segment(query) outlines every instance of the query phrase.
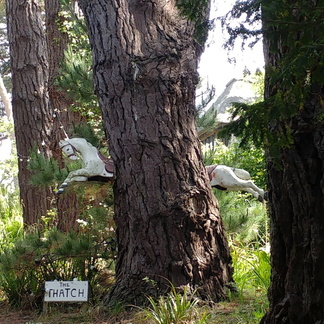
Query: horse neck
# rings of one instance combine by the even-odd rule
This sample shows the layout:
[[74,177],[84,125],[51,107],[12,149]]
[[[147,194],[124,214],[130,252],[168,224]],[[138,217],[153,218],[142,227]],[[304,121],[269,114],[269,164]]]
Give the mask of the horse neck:
[[97,149],[86,141],[85,140],[80,141],[80,140],[72,142],[72,139],[71,141],[71,145],[74,147],[77,152],[79,152],[82,157],[82,158],[85,163],[96,158],[97,158]]

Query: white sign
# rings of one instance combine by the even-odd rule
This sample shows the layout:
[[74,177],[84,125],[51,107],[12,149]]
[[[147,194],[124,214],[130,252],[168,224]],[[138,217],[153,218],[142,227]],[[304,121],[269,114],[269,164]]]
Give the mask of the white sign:
[[46,281],[45,284],[45,294],[44,301],[47,302],[82,302],[88,300],[88,281]]

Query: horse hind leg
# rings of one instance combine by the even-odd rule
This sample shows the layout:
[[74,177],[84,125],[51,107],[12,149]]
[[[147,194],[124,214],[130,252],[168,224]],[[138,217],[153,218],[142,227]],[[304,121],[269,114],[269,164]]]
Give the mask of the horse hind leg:
[[263,201],[263,199],[261,195],[256,191],[250,188],[247,187],[243,189],[242,190],[247,192],[251,194],[257,199],[261,202]]
[[247,191],[251,193],[261,202],[263,202],[264,199],[266,199],[264,190],[256,186],[253,182],[254,181],[249,180],[248,182],[249,188],[246,189],[250,189],[250,191],[246,190]]

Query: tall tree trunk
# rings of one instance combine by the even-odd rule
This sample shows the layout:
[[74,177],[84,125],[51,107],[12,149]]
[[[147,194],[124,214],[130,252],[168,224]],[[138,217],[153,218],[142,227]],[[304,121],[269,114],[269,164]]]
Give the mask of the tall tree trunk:
[[[226,296],[226,286],[232,282],[231,259],[217,205],[204,169],[200,147],[195,126],[195,87],[198,81],[197,68],[197,45],[193,39],[194,25],[180,16],[174,1],[143,1],[79,0],[80,5],[86,18],[93,52],[95,85],[103,115],[112,157],[116,166],[116,178],[114,190],[115,204],[115,217],[118,239],[118,257],[116,271],[116,284],[107,298],[107,302],[123,302],[140,304],[145,302],[145,295],[163,293],[169,284],[167,280],[177,287],[184,286],[198,290],[202,296],[218,300]],[[152,286],[152,280],[157,284]]]
[[[271,285],[269,290],[270,308],[261,322],[265,324],[282,323],[300,324],[309,323],[323,323],[324,315],[324,215],[324,134],[323,107],[324,87],[318,76],[323,72],[315,51],[317,44],[323,43],[323,31],[319,27],[321,22],[310,19],[318,9],[315,1],[304,4],[300,1],[287,8],[279,5],[276,13],[273,6],[264,16],[266,72],[265,99],[276,98],[275,104],[279,104],[282,97],[284,108],[281,117],[269,127],[276,136],[278,142],[288,135],[290,141],[275,154],[269,151],[267,165],[268,175],[269,200],[271,223],[271,256],[272,272]],[[313,48],[305,58],[304,65],[298,65],[304,51]],[[291,72],[294,67],[293,62],[298,68],[292,79],[287,72]],[[284,17],[284,21],[278,24],[277,17]],[[277,13],[285,9],[285,15],[281,16]],[[289,100],[291,94],[295,95],[295,100]],[[280,77],[275,77],[276,71],[280,71]],[[301,100],[298,96],[300,89],[302,93]],[[312,56],[314,52],[316,57],[314,61]]]
[[12,78],[12,101],[18,159],[19,176],[18,176],[24,220],[25,224],[30,225],[38,222],[40,216],[45,215],[51,203],[51,193],[49,189],[37,187],[30,184],[30,172],[27,167],[30,150],[37,147],[42,154],[50,155],[49,146],[53,113],[49,110],[47,86],[48,82],[47,47],[41,17],[41,9],[37,0],[29,0],[15,1],[7,0],[8,40],[9,38]]
[[[60,64],[64,58],[64,52],[69,41],[67,33],[62,32],[61,24],[62,18],[59,17],[60,5],[60,0],[45,0],[46,24],[46,32],[48,48],[49,76],[49,82],[48,86],[49,92],[49,103],[51,110],[55,112],[55,117],[53,122],[51,149],[54,159],[59,162],[60,167],[64,167],[61,150],[59,146],[59,141],[65,138],[73,124],[77,124],[84,120],[79,113],[73,112],[68,108],[73,104],[73,101],[67,97],[66,93],[63,93],[55,83],[60,68]],[[65,232],[73,229],[77,229],[78,225],[76,221],[80,213],[80,208],[77,196],[73,191],[57,196],[57,225],[60,230]]]

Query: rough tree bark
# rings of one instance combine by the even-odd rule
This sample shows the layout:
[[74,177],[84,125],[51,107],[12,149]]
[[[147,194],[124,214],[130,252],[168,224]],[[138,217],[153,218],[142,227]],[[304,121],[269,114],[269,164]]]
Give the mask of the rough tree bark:
[[51,127],[52,113],[49,109],[47,88],[48,78],[47,53],[46,41],[41,18],[41,9],[37,0],[30,0],[16,1],[6,0],[8,28],[8,36],[10,47],[10,53],[12,77],[12,103],[18,159],[19,176],[18,176],[24,221],[27,226],[38,222],[40,216],[45,215],[51,203],[51,194],[49,190],[33,186],[29,183],[30,177],[30,173],[27,167],[30,150],[36,146],[40,151],[46,155],[50,154],[49,149]]
[[[195,87],[198,81],[197,64],[200,49],[194,40],[194,24],[180,16],[174,1],[154,0],[150,1],[80,0],[79,4],[86,18],[93,52],[95,88],[98,95],[110,147],[110,151],[116,167],[116,178],[114,190],[115,204],[115,217],[118,239],[118,257],[116,271],[116,283],[107,298],[108,303],[116,301],[137,304],[145,303],[145,294],[158,294],[164,292],[170,281],[177,287],[184,286],[198,290],[201,296],[219,300],[226,296],[226,286],[232,282],[231,259],[217,205],[204,169],[200,147],[195,126]],[[151,286],[152,279],[157,284]]]
[[[314,76],[320,72],[321,65],[315,59],[312,69],[308,70],[307,65],[311,57],[297,72],[307,80],[301,86],[310,87],[308,91],[304,91],[304,102],[292,101],[287,104],[287,109],[295,105],[296,114],[289,118],[281,118],[271,126],[271,130],[277,134],[290,133],[290,144],[280,150],[278,156],[271,156],[269,151],[267,164],[270,214],[271,220],[271,253],[272,275],[269,293],[270,309],[262,320],[263,324],[284,323],[298,324],[311,323],[323,324],[324,316],[324,221],[323,213],[324,209],[324,136],[323,107],[324,85]],[[316,43],[320,44],[319,37],[324,34],[318,21],[306,21],[307,16],[298,15],[299,11],[308,7],[311,17],[316,11],[319,2],[313,1],[300,7],[300,3],[295,3],[288,9],[294,23],[271,25],[280,15],[264,16],[265,40],[266,75],[265,94],[267,99],[276,95],[280,91],[294,91],[294,82],[300,82],[296,78],[289,89],[284,85],[285,79],[273,81],[273,70],[282,69],[282,60],[294,49],[290,46],[296,46],[298,56],[305,40],[303,36],[307,35],[307,41],[311,41],[314,48]],[[305,29],[294,32],[294,28],[304,21],[310,24],[309,31]]]

